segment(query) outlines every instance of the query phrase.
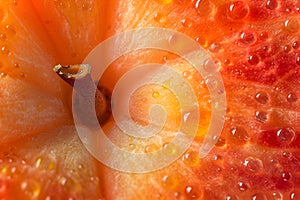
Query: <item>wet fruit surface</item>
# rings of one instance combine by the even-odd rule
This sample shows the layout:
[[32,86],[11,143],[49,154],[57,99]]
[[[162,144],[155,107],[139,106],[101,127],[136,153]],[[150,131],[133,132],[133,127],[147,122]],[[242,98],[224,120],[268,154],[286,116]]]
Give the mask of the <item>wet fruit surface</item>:
[[[300,31],[300,3],[295,0],[176,0],[161,1],[155,0],[138,1],[134,0],[114,1],[75,1],[45,0],[31,1],[20,0],[0,2],[0,123],[1,145],[0,154],[0,199],[58,199],[63,198],[90,199],[227,199],[297,199],[300,194],[300,131],[299,105]],[[227,98],[227,104],[224,128],[217,144],[207,157],[200,159],[197,153],[209,124],[211,105],[207,85],[212,81],[206,81],[189,65],[173,55],[156,51],[141,51],[133,52],[118,59],[107,72],[108,76],[103,76],[103,84],[107,84],[107,88],[112,88],[118,77],[136,64],[150,62],[166,63],[179,72],[190,82],[196,92],[201,111],[200,129],[194,142],[188,151],[184,153],[180,159],[165,169],[146,174],[131,174],[119,172],[106,167],[91,157],[80,142],[72,125],[72,116],[68,107],[68,95],[71,89],[59,80],[51,70],[56,63],[74,64],[82,61],[90,50],[105,38],[126,30],[153,26],[172,29],[190,36],[207,50],[220,70],[225,86]],[[150,86],[139,89],[132,101],[132,117],[141,124],[145,124],[150,120],[146,112],[149,105],[156,103],[166,104],[170,115],[163,133],[169,138],[178,124],[177,103],[164,88]],[[170,142],[145,143],[136,139],[119,137],[114,122],[110,121],[104,127],[110,139],[132,152],[152,152]],[[169,156],[176,151],[176,146],[167,151]]]

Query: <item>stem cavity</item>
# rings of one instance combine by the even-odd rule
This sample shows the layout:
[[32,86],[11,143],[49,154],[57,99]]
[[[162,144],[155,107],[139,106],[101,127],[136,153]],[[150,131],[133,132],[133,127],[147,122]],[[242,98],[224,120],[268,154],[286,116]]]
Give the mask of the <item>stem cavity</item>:
[[105,122],[108,118],[111,112],[110,105],[110,95],[105,88],[97,87],[92,78],[90,73],[91,69],[90,65],[86,64],[79,64],[63,66],[59,64],[52,69],[67,83],[74,88],[76,97],[74,103],[79,107],[82,112],[79,117],[81,121],[87,125],[91,125],[89,122],[93,121],[92,118],[95,111],[97,116],[98,121],[100,124]]

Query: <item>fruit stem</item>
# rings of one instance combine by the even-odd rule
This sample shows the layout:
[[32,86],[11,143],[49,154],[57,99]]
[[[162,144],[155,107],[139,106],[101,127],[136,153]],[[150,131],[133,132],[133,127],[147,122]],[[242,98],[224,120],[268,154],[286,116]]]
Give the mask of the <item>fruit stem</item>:
[[92,78],[90,73],[91,69],[90,65],[86,64],[79,64],[63,66],[59,64],[52,69],[67,83],[74,88],[76,92],[75,97],[76,101],[77,102],[81,112],[79,117],[82,122],[89,125],[92,120],[93,114],[96,111],[97,118],[99,123],[105,122],[108,118],[110,114],[110,96],[107,91],[103,88],[98,88],[94,82]]

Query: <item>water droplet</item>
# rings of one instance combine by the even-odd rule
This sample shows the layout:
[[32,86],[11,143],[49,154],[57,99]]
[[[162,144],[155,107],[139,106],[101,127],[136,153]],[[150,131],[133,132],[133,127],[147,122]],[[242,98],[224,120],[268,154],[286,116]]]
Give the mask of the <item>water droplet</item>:
[[282,128],[277,131],[277,136],[280,142],[286,144],[290,144],[294,140],[296,135],[295,131],[291,128],[287,127],[289,128]]
[[186,196],[189,198],[194,199],[195,199],[199,198],[200,195],[198,193],[194,188],[195,187],[189,186],[188,185],[185,189]]
[[284,52],[288,53],[289,52],[291,51],[291,47],[289,45],[285,45],[283,48]]
[[58,180],[59,184],[64,187],[67,191],[78,192],[82,190],[82,186],[81,185],[76,179],[68,177],[69,178],[65,177],[60,177]]
[[252,200],[267,200],[267,196],[265,194],[261,193],[256,193],[258,194],[254,194],[252,197]]
[[292,175],[290,172],[282,172],[281,177],[283,181],[289,181],[291,179]]
[[205,16],[209,15],[212,11],[213,7],[212,2],[211,4],[210,0],[197,0],[194,7],[195,7],[196,10],[199,16]]
[[255,43],[256,41],[256,37],[253,32],[247,31],[243,31],[242,33],[241,31],[239,38],[238,43],[242,45],[250,45]]
[[224,138],[220,137],[215,145],[219,147],[223,147],[226,143],[226,140]]
[[87,3],[83,3],[81,6],[82,9],[86,11],[92,11],[93,7],[92,5]]
[[228,141],[234,144],[243,145],[249,142],[250,138],[248,132],[242,127],[232,127],[230,131],[230,133],[228,137]]
[[5,34],[1,33],[0,34],[0,40],[3,41],[7,40],[7,36]]
[[1,49],[2,54],[7,55],[5,56],[9,56],[10,55],[10,51],[9,50],[6,46],[2,46]]
[[245,191],[249,188],[248,184],[245,183],[241,181],[239,181],[237,185],[239,190],[241,191]]
[[146,146],[144,151],[146,152],[144,153],[149,153],[158,151],[159,149],[156,145],[152,144]]
[[287,13],[289,13],[293,10],[290,8],[286,8],[285,11]]
[[244,167],[250,172],[254,173],[258,173],[258,172],[262,171],[263,167],[263,163],[260,159],[251,157],[249,157],[245,159],[243,163]]
[[174,191],[174,197],[177,199],[179,199],[181,195],[177,190],[175,193]]
[[0,78],[3,78],[7,76],[7,74],[3,72],[0,72]]
[[295,49],[298,49],[300,46],[300,42],[299,41],[295,41],[292,43],[292,47]]
[[189,28],[193,25],[192,24],[190,20],[185,18],[186,19],[182,19],[181,22],[182,26],[187,27],[185,28]]
[[238,200],[238,198],[236,196],[232,195],[227,195],[225,199],[226,200]]
[[161,13],[156,13],[154,16],[154,20],[157,22],[161,23],[165,23],[167,20],[167,16]]
[[175,144],[171,143],[170,143],[166,145],[164,145],[164,153],[169,156],[174,156],[178,155],[178,148]]
[[175,33],[174,35],[171,35],[168,37],[168,41],[171,46],[174,46],[179,44],[179,39],[177,35]]
[[300,55],[296,55],[296,64],[299,65],[300,65]]
[[247,4],[245,2],[241,1],[237,1],[232,3],[229,5],[229,14],[228,14],[231,19],[237,20],[245,18],[248,14],[249,10],[249,8]]
[[15,64],[13,65],[15,68],[19,68],[21,66],[17,63],[13,63]]
[[224,59],[223,62],[223,64],[227,66],[230,65],[231,62],[230,59]]
[[21,72],[20,75],[20,77],[25,78],[27,77],[27,74],[23,72]]
[[163,177],[163,187],[169,190],[169,189],[174,190],[176,190],[178,188],[180,181],[179,177],[175,176],[176,175],[168,176],[167,175]]
[[220,43],[212,43],[211,45],[210,43],[209,50],[212,52],[217,53],[221,51],[222,49],[222,47]]
[[16,30],[15,30],[14,26],[7,24],[5,27],[9,35],[15,35],[16,34]]
[[156,2],[160,4],[165,5],[172,3],[173,3],[173,0],[155,0]]
[[27,196],[28,196],[33,199],[37,198],[39,196],[41,189],[41,187],[39,183],[34,180],[27,180],[29,181],[25,181],[21,183],[21,188]]
[[294,93],[289,93],[287,96],[287,101],[291,103],[292,103],[298,100],[298,98],[296,94]]
[[269,33],[267,32],[261,32],[258,37],[260,40],[265,41],[269,38]]
[[278,4],[277,0],[268,0],[266,3],[266,7],[267,9],[271,9],[272,10],[277,8]]
[[248,59],[248,63],[252,65],[257,65],[260,61],[259,57],[257,55],[253,54],[251,55],[250,55]]
[[213,76],[209,76],[207,77],[206,77],[205,81],[206,85],[211,89],[209,90],[214,90],[218,88],[219,84],[219,80],[218,82],[217,77]]
[[154,98],[158,98],[160,95],[161,94],[157,91],[154,91],[152,94],[153,99]]
[[169,59],[168,56],[163,56],[162,60],[164,63],[168,62]]
[[194,151],[190,151],[192,152],[189,152],[185,154],[184,153],[183,160],[184,164],[190,167],[197,167],[199,165],[200,161],[199,153]]
[[292,19],[287,19],[284,23],[284,30],[289,33],[295,33],[299,31],[300,27],[300,25],[298,19],[294,18],[290,18]]
[[135,150],[136,146],[135,144],[129,144],[129,150],[131,151]]
[[265,123],[266,122],[268,118],[268,114],[264,111],[256,111],[255,114],[255,119],[260,122]]
[[292,191],[290,194],[290,199],[292,200],[296,200],[300,199],[300,191],[298,190],[294,190],[296,191]]
[[171,80],[170,79],[165,81],[164,80],[162,87],[166,89],[170,89],[171,85]]
[[190,71],[185,71],[182,73],[184,78],[186,78],[190,77],[191,73]]
[[258,102],[262,104],[266,104],[269,100],[268,94],[264,92],[258,92],[255,96],[255,98]]
[[208,72],[215,72],[216,71],[216,67],[212,59],[208,59],[204,61],[203,68]]
[[272,200],[283,200],[283,195],[279,192],[273,192],[272,195],[273,199],[272,197]]

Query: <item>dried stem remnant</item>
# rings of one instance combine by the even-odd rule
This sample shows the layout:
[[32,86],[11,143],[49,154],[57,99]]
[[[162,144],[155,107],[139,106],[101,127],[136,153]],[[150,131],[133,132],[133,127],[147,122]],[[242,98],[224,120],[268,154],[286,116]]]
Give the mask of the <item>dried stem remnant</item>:
[[89,122],[93,116],[92,114],[96,111],[97,118],[99,123],[102,123],[106,121],[110,114],[110,96],[107,91],[103,88],[98,88],[92,79],[90,72],[90,65],[86,64],[78,64],[74,65],[67,65],[69,66],[56,65],[53,70],[66,82],[74,88],[77,96],[79,107],[82,113],[83,114],[79,116],[81,120],[89,125],[91,125]]

